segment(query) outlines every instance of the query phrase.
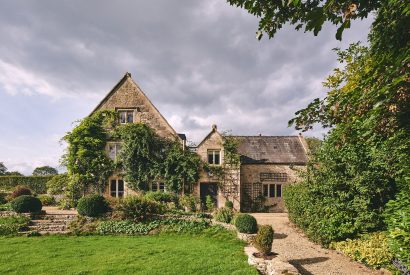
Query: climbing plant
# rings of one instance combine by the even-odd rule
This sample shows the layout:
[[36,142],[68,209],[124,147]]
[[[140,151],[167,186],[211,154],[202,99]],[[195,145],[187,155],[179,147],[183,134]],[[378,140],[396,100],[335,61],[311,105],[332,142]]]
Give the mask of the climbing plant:
[[108,177],[112,174],[114,167],[114,163],[107,155],[105,149],[109,134],[115,126],[117,121],[115,112],[111,111],[99,111],[83,119],[79,123],[72,131],[67,133],[62,139],[68,143],[66,151],[62,158],[62,163],[67,167],[68,175],[71,180],[69,189],[73,194],[79,192],[83,194],[91,188],[98,192],[102,192],[106,184]]

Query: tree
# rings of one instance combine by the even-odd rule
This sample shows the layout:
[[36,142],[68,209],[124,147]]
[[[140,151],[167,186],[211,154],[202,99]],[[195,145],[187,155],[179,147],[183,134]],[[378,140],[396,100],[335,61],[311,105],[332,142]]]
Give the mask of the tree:
[[0,162],[0,176],[5,175],[7,171],[7,169],[3,162]]
[[10,176],[24,176],[23,174],[17,171],[9,171],[5,173],[5,175]]
[[378,10],[384,3],[392,1],[374,0],[367,1],[361,0],[317,0],[313,1],[291,0],[276,0],[272,1],[260,0],[228,0],[228,4],[244,8],[251,14],[260,17],[259,26],[257,34],[258,39],[262,38],[263,33],[267,33],[270,38],[274,37],[277,31],[282,28],[284,24],[290,24],[295,25],[296,30],[304,28],[305,32],[313,31],[316,36],[325,22],[330,22],[338,27],[336,34],[337,39],[341,41],[343,30],[350,27],[351,20],[358,19],[362,19],[366,17],[372,12]]
[[55,175],[59,174],[58,173],[58,172],[55,168],[48,166],[41,166],[43,167],[39,167],[35,168],[32,174],[35,176]]
[[320,148],[322,141],[319,139],[315,137],[305,137],[305,140],[308,146],[308,148],[311,154],[313,154]]

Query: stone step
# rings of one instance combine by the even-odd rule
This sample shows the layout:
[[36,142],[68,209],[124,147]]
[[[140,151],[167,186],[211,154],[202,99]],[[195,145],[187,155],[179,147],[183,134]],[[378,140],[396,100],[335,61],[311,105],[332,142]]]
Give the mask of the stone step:
[[50,231],[62,231],[66,230],[67,227],[63,225],[52,225],[50,226],[29,226],[28,228],[31,230],[39,231],[43,230]]
[[67,224],[72,221],[70,220],[32,220],[32,223],[35,224],[44,224],[42,225],[47,224]]

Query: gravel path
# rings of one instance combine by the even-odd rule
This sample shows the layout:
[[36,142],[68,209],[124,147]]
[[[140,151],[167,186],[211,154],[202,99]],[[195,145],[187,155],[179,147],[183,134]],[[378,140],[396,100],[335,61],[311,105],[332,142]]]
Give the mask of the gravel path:
[[335,275],[342,275],[383,274],[391,274],[386,271],[377,271],[369,269],[363,265],[359,264],[340,254],[335,251],[325,249],[311,242],[289,222],[288,217],[286,213],[258,213],[254,215],[259,224],[268,224],[272,226],[275,232],[275,237],[273,243],[273,252],[278,253],[278,257],[289,262],[297,268],[301,274],[306,275],[314,274]]

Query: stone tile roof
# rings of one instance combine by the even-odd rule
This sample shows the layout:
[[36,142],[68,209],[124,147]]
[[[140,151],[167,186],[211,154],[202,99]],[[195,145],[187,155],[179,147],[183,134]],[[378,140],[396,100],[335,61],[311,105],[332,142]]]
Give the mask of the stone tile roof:
[[260,164],[264,163],[283,164],[306,165],[307,159],[306,148],[302,141],[303,137],[295,136],[234,136],[239,140],[238,151],[241,155],[241,163],[246,164]]

